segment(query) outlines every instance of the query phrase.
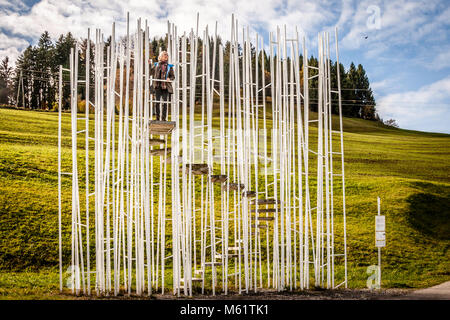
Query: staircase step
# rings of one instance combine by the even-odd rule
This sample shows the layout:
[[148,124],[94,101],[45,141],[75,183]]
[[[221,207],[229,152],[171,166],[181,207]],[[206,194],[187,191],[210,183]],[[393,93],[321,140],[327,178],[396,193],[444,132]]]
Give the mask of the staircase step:
[[260,221],[273,221],[274,219],[274,217],[258,217],[257,220]]
[[256,191],[244,191],[242,194],[243,197],[256,197]]
[[[258,213],[274,213],[278,210],[277,209],[273,208],[258,208]],[[256,212],[256,209],[251,209],[251,212],[254,213]]]
[[164,139],[160,139],[153,138],[149,139],[149,142],[150,146],[158,145],[166,143],[165,142],[165,140]]
[[170,134],[176,126],[176,122],[174,121],[164,121],[150,120],[149,123],[149,130],[150,134],[165,135]]
[[252,200],[252,204],[264,205],[277,204],[277,200],[275,199],[258,199],[256,200]]
[[[189,168],[192,172],[192,174],[197,175],[204,175],[209,174],[209,166],[206,164],[186,164],[186,172],[189,172]],[[180,167],[180,171],[182,170]]]
[[266,229],[267,227],[268,226],[263,224],[259,224],[257,225],[253,224],[252,226],[251,224],[251,228],[255,228],[257,227],[262,229]]
[[225,175],[211,175],[211,181],[214,183],[222,183],[227,181],[228,177]]
[[229,184],[222,186],[225,188],[229,187],[228,188],[229,190],[233,190],[240,191],[244,189],[245,187],[245,185],[243,184],[231,183],[227,183]]

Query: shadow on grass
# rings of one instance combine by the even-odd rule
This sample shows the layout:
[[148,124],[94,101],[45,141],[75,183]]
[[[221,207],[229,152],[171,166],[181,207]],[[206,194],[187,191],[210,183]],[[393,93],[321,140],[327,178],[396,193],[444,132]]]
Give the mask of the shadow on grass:
[[450,187],[448,186],[437,184],[421,182],[414,182],[412,185],[420,191],[410,196],[406,199],[409,207],[408,216],[408,221],[414,229],[428,236],[442,240],[450,240]]

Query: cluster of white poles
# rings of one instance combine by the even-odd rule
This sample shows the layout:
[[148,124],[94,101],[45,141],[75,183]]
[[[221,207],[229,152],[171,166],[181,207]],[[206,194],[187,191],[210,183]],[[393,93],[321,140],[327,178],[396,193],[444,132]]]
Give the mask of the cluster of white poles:
[[[69,283],[73,293],[105,295],[125,293],[141,295],[172,290],[173,294],[191,295],[198,290],[203,293],[256,292],[261,288],[288,289],[307,289],[312,285],[328,288],[347,287],[347,267],[344,159],[339,66],[336,73],[338,88],[331,88],[331,59],[328,33],[318,34],[318,67],[308,66],[308,52],[296,29],[291,38],[287,36],[286,27],[270,34],[268,59],[270,70],[266,70],[263,37],[251,37],[248,28],[239,28],[238,21],[232,18],[229,51],[225,52],[217,33],[217,23],[213,34],[207,27],[201,35],[197,29],[180,34],[175,25],[168,22],[168,53],[175,72],[174,93],[169,101],[170,119],[166,122],[152,121],[155,100],[149,89],[154,81],[149,64],[150,26],[138,20],[136,33],[130,34],[128,21],[126,38],[116,41],[114,24],[108,47],[100,30],[96,31],[93,48],[88,31],[86,57],[94,50],[94,68],[86,58],[86,74],[94,70],[94,84],[88,77],[78,79],[79,45],[71,51],[69,69],[60,68],[60,107],[63,71],[70,74],[71,104],[71,172],[62,172],[61,143],[61,107],[59,117],[59,144],[58,165],[60,288],[63,291],[63,264],[71,266]],[[61,216],[66,212],[62,205],[62,177],[65,173],[71,177],[71,261],[63,261]],[[309,82],[318,77],[317,115],[310,113]],[[86,101],[84,118],[77,112],[79,95],[83,88]],[[224,53],[229,61],[229,79],[224,78]],[[339,111],[337,126],[332,120],[331,111],[336,104]],[[337,66],[339,61],[336,29],[335,47]],[[333,198],[338,192],[341,203],[337,206]],[[76,149],[84,143],[85,153]],[[85,173],[84,182],[80,178],[80,171]],[[339,239],[340,252],[334,249]],[[88,128],[93,119],[94,131]],[[90,109],[95,110],[94,117],[90,117]],[[80,162],[85,170],[77,168]]]

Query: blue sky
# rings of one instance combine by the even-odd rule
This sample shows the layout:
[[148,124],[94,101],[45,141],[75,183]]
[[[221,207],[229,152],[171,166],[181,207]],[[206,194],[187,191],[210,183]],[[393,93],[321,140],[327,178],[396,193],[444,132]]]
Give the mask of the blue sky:
[[119,35],[125,32],[126,11],[130,12],[131,21],[139,17],[149,20],[153,35],[162,35],[166,29],[168,19],[178,25],[180,30],[188,31],[195,25],[196,13],[200,12],[200,24],[213,26],[218,20],[218,33],[228,38],[231,14],[235,13],[241,25],[248,25],[251,31],[263,35],[267,44],[268,32],[276,30],[277,25],[287,25],[287,30],[293,32],[296,25],[306,37],[309,52],[315,54],[317,47],[315,41],[318,31],[333,31],[335,26],[339,27],[341,60],[347,68],[351,61],[362,64],[368,73],[377,101],[377,108],[383,119],[395,118],[402,128],[426,131],[450,133],[450,2],[443,0],[412,1],[400,0],[335,1],[331,0],[280,1],[262,0],[231,1],[219,0],[152,0],[144,1],[140,0],[120,1],[112,0],[82,1],[50,0],[34,1],[0,0],[0,59],[7,55],[13,60],[30,44],[35,44],[41,33],[47,29],[55,39],[59,34],[70,31],[79,37],[86,36],[88,27],[101,28],[106,34],[111,28],[111,22],[116,21]]

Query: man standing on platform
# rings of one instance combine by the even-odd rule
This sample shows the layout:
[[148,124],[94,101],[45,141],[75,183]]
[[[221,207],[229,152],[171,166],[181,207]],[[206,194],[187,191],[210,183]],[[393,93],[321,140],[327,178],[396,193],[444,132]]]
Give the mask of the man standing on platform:
[[158,57],[158,62],[154,63],[151,67],[151,72],[153,76],[153,80],[152,91],[155,95],[156,102],[155,103],[155,108],[156,120],[162,121],[166,121],[168,105],[169,101],[170,94],[173,94],[173,89],[171,81],[173,81],[175,78],[173,67],[175,67],[172,64],[168,64],[168,59],[169,57],[167,51],[161,51]]

